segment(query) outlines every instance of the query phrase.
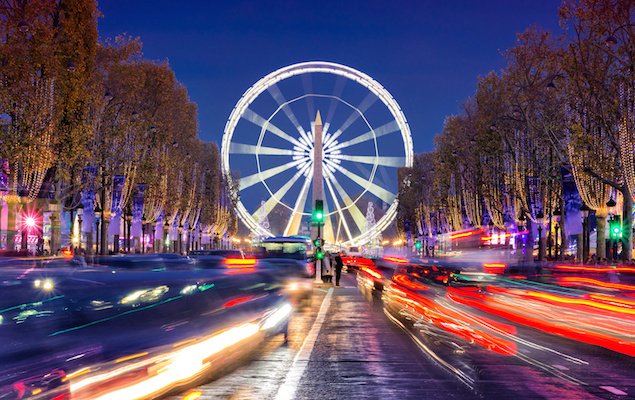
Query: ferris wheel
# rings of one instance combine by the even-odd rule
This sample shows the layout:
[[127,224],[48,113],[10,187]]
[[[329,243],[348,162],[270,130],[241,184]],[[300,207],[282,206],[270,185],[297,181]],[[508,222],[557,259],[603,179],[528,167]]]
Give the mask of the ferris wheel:
[[[228,179],[237,181],[239,196],[236,211],[242,222],[257,236],[308,234],[313,200],[317,195],[324,200],[325,221],[323,237],[328,243],[346,245],[363,245],[379,235],[397,216],[398,168],[412,166],[413,156],[411,133],[403,112],[389,92],[371,77],[350,67],[334,63],[317,61],[299,63],[276,70],[258,81],[243,94],[228,119],[223,136],[221,154],[223,172]],[[371,201],[380,215],[378,221],[369,228],[363,208]],[[315,151],[320,151],[321,168],[317,171],[314,166]]]

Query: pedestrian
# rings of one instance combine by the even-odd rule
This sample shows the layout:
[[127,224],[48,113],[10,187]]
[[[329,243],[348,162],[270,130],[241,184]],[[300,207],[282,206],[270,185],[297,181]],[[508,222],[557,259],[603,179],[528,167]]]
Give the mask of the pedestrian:
[[343,261],[341,256],[341,252],[337,252],[335,258],[335,264],[336,282],[336,286],[339,286],[343,265]]
[[333,274],[332,270],[332,266],[330,253],[326,253],[323,258],[322,261],[322,266],[323,282],[326,283],[332,283],[332,274]]

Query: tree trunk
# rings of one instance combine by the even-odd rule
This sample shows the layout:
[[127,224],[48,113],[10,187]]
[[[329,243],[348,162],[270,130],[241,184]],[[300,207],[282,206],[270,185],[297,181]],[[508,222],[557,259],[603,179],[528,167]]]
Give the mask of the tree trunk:
[[622,256],[622,260],[631,260],[632,258],[633,237],[632,233],[633,223],[633,218],[632,214],[633,210],[633,198],[628,187],[624,186],[622,191],[623,197],[623,210],[622,233],[622,241],[623,245]]
[[561,213],[560,226],[560,257],[556,259],[560,260],[564,259],[565,252],[569,247],[567,240],[567,236],[565,228],[566,224],[565,225],[566,217],[566,211],[564,199],[564,190],[561,190],[562,195],[559,200]]
[[599,260],[606,257],[606,221],[607,215],[604,213],[596,213],[596,225],[597,229],[596,250],[596,256],[597,260]]
[[108,233],[110,220],[104,216],[102,219],[101,223],[100,250],[101,255],[107,255],[109,251],[108,246]]

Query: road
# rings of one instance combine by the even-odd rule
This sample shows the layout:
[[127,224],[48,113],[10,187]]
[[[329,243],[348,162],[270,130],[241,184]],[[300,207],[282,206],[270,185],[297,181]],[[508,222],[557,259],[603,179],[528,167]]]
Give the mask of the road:
[[[411,329],[406,329],[400,320],[385,313],[381,299],[377,296],[364,296],[358,289],[353,276],[344,276],[342,288],[315,288],[311,305],[297,311],[291,319],[288,344],[281,335],[271,338],[257,352],[251,353],[233,369],[212,377],[210,381],[195,388],[171,394],[170,399],[316,399],[369,398],[373,399],[412,398],[451,399],[488,398],[505,399],[532,398],[556,399],[632,398],[635,393],[635,365],[632,358],[603,349],[540,332],[534,329],[517,326],[514,337],[518,344],[516,356],[503,356],[484,349],[472,348],[467,352],[447,352],[447,343],[430,340]],[[463,378],[456,372],[473,371]]]

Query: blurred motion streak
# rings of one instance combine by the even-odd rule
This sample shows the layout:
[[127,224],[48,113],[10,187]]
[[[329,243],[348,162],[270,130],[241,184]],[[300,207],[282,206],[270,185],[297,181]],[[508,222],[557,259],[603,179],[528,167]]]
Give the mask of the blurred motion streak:
[[573,276],[568,276],[566,277],[558,277],[557,282],[564,286],[576,286],[574,285],[583,286],[588,286],[611,289],[627,291],[635,291],[635,285],[631,285],[627,284],[607,282],[589,278]]
[[[512,341],[499,337],[494,333],[488,333],[487,330],[492,330],[486,325],[490,325],[494,322],[486,322],[473,317],[468,319],[462,314],[444,306],[431,298],[417,294],[410,290],[405,288],[399,288],[395,285],[391,287],[390,294],[396,302],[412,309],[422,316],[421,321],[425,321],[433,324],[448,332],[464,339],[472,343],[476,343],[487,349],[499,354],[509,356],[515,355],[517,351],[516,343]],[[514,327],[510,326],[506,326],[500,331],[507,332],[514,332]],[[503,326],[504,324],[497,323],[498,326]]]
[[[447,296],[455,302],[470,306],[493,315],[551,334],[562,336],[568,339],[602,347],[631,356],[635,356],[635,344],[633,340],[634,329],[632,320],[626,318],[625,314],[607,321],[607,313],[599,314],[592,307],[572,307],[583,299],[571,299],[544,293],[522,291],[488,286],[488,294],[475,290],[466,290],[462,288],[449,288]],[[629,309],[614,307],[622,312]],[[539,301],[530,301],[534,299]]]
[[559,271],[576,272],[606,273],[614,272],[627,273],[635,273],[635,268],[631,267],[614,266],[606,267],[595,266],[573,265],[556,265],[554,268]]
[[[122,380],[123,386],[108,388],[95,399],[103,400],[110,399],[115,400],[144,398],[154,396],[178,385],[186,383],[194,379],[209,366],[211,357],[236,344],[256,335],[260,331],[257,323],[246,323],[222,331],[211,337],[153,359],[149,365],[145,363],[147,374],[140,380],[131,382]],[[82,389],[90,390],[89,386],[100,382],[109,381],[116,376],[137,370],[142,365],[133,365],[120,368],[100,375],[88,377],[77,382],[71,382],[71,391],[74,397],[82,398],[89,393],[81,393]]]

